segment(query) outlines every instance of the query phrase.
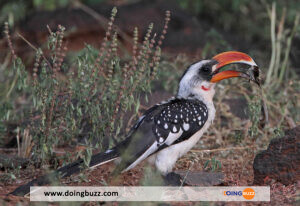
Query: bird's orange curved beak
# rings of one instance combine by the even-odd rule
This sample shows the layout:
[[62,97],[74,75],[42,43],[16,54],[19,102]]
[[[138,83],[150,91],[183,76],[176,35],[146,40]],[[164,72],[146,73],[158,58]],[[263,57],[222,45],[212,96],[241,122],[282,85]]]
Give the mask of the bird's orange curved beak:
[[215,83],[221,81],[221,80],[230,78],[235,77],[245,77],[245,73],[239,71],[229,70],[219,72],[221,68],[227,65],[236,63],[245,64],[258,69],[258,67],[252,58],[248,55],[244,53],[235,51],[227,51],[229,52],[224,52],[217,55],[212,58],[217,61],[217,64],[213,66],[213,74],[212,78],[209,82]]

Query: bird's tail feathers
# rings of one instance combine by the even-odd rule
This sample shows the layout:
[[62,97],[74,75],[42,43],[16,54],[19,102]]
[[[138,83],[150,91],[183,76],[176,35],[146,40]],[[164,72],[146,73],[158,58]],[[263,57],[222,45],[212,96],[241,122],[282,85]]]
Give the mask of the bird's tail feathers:
[[[60,178],[71,176],[72,174],[79,173],[82,169],[83,160],[81,159],[78,160],[63,167],[62,167],[55,171],[49,174],[47,174],[31,181],[28,183],[17,188],[12,192],[10,194],[19,196],[23,196],[29,193],[30,191],[30,186],[40,186],[48,184],[50,184],[56,181]],[[93,155],[91,158],[90,165],[89,163],[89,168],[94,168],[114,160],[118,158],[120,154],[119,155],[119,151],[115,148],[113,148],[113,149]]]

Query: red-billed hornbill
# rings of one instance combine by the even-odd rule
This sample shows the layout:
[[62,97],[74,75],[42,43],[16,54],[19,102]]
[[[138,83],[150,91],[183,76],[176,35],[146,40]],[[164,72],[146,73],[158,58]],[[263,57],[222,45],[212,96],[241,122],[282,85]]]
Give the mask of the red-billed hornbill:
[[[113,148],[105,152],[93,155],[90,163],[90,167],[96,167],[116,159],[120,160],[113,174],[117,174],[130,170],[142,161],[148,158],[164,176],[168,177],[171,173],[176,160],[189,151],[198,141],[207,130],[214,120],[215,114],[215,108],[213,102],[213,97],[215,93],[214,87],[216,83],[224,79],[235,77],[244,77],[257,82],[258,72],[258,68],[253,59],[244,53],[231,51],[222,53],[217,55],[210,60],[202,60],[191,65],[184,73],[180,81],[177,95],[169,100],[156,105],[147,110],[140,118],[123,141]],[[47,184],[51,178],[48,174],[16,189],[13,193],[22,195],[29,192],[29,186]],[[79,171],[82,160],[77,161],[59,169],[53,174],[60,174],[60,177],[68,176]],[[224,66],[235,63],[244,64],[253,68],[250,72],[232,70],[220,71]]]

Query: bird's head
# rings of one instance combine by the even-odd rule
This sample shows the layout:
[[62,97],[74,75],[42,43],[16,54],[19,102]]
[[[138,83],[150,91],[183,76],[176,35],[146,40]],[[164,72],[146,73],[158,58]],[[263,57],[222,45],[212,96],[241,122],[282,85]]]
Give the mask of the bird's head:
[[[197,95],[202,97],[211,100],[214,94],[214,87],[215,83],[225,79],[236,77],[241,77],[246,78],[255,82],[259,85],[258,75],[259,77],[259,72],[258,67],[252,58],[248,55],[244,53],[240,52],[232,51],[221,53],[208,60],[202,60],[191,65],[188,68],[184,73],[180,81],[178,95],[179,96],[186,98],[191,95]],[[222,71],[222,68],[230,64],[240,64],[247,65],[248,68],[239,70],[228,70]]]

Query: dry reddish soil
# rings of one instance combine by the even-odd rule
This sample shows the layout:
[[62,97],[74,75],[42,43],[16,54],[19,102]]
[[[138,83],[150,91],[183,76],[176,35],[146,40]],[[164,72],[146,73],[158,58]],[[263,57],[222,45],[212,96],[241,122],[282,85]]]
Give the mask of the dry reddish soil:
[[[204,171],[203,166],[205,161],[215,157],[222,163],[222,167],[221,171],[224,175],[224,179],[221,185],[228,186],[239,186],[252,185],[253,179],[254,178],[252,166],[255,152],[255,148],[243,148],[237,147],[230,150],[211,150],[210,152],[206,152],[206,150],[194,149],[178,161],[174,170],[187,171]],[[109,163],[96,169],[83,172],[81,175],[75,175],[61,180],[61,184],[68,186],[103,186],[107,185],[114,186],[120,185],[129,186],[138,186],[142,181],[146,162],[127,172],[121,175],[116,179],[110,178],[110,174],[114,167],[114,163]],[[18,197],[7,194],[19,186],[45,173],[45,170],[40,169],[26,168],[28,169],[21,170],[16,182],[12,182],[0,183],[0,197],[3,204],[10,205],[14,205],[19,202],[23,203],[25,205],[29,205],[29,199],[24,197]],[[300,186],[300,182],[287,186],[266,178],[264,183],[271,186],[271,203],[265,203],[265,205],[271,204],[274,205],[294,205],[296,196],[299,198],[299,189],[297,194],[296,188]],[[235,203],[223,203],[226,205],[240,205],[240,203]],[[262,205],[262,203],[251,203],[251,205]],[[171,203],[171,205],[182,205],[179,203]],[[208,140],[209,136],[204,137],[204,141]],[[189,204],[193,205],[196,203],[191,203]]]

